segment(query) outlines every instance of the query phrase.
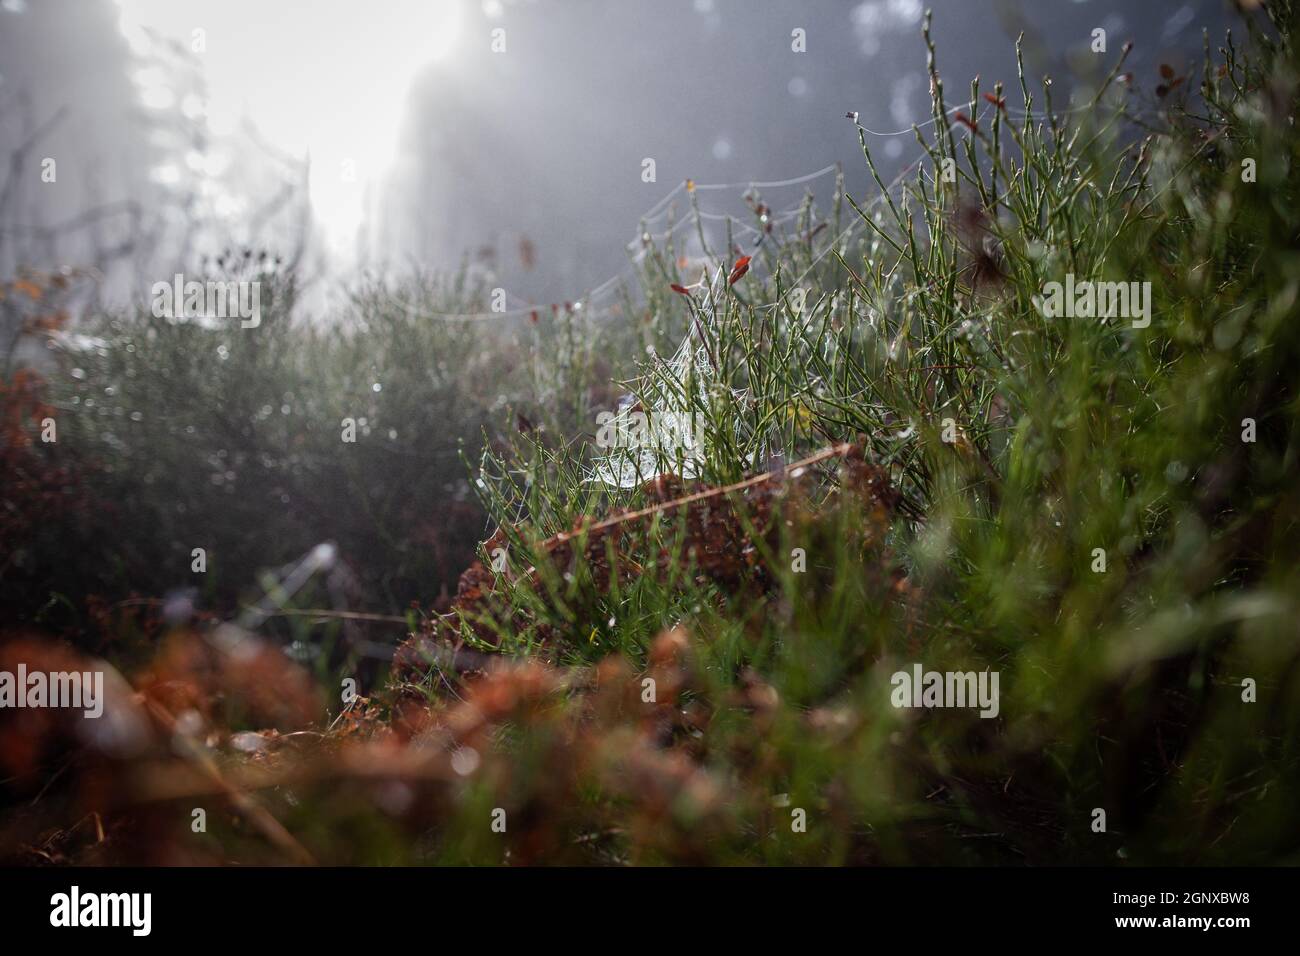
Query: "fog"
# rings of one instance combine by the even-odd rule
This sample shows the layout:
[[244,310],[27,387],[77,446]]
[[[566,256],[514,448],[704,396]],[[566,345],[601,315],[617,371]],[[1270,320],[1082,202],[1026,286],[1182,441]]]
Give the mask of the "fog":
[[[10,161],[0,205],[0,269],[88,269],[87,299],[114,303],[142,295],[151,283],[231,248],[265,249],[297,267],[309,291],[302,308],[324,311],[357,274],[471,268],[510,292],[513,304],[576,301],[624,268],[642,216],[686,180],[735,187],[697,193],[702,209],[717,216],[741,211],[745,183],[790,179],[840,163],[854,195],[870,189],[850,111],[857,113],[887,174],[896,171],[920,152],[909,126],[930,116],[919,0],[799,3],[681,0],[614,4],[585,0],[383,0],[369,3],[232,0],[6,0],[0,7],[0,150]],[[1104,0],[1058,4],[940,0],[934,6],[934,32],[949,103],[962,103],[976,74],[986,91],[1001,79],[1017,105],[1014,37],[1024,30],[1028,74],[1053,76],[1058,106],[1109,68],[1125,39],[1142,37],[1127,65],[1150,88],[1160,63],[1186,64],[1200,52],[1199,26],[1227,24],[1228,9],[1220,2],[1138,4]],[[833,174],[763,193],[776,211],[793,206],[808,188],[829,203]],[[1106,30],[1107,55],[1090,50],[1096,28]]]

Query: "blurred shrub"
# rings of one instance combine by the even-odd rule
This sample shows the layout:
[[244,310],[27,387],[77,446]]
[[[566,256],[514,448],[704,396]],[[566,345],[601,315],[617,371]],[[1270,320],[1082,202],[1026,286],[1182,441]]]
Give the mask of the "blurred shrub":
[[[335,541],[342,563],[331,581],[331,600],[352,608],[401,609],[414,600],[432,600],[469,560],[485,520],[470,491],[458,444],[467,440],[469,454],[525,381],[518,374],[527,352],[508,328],[432,316],[433,312],[482,312],[483,291],[459,281],[416,280],[398,294],[375,283],[360,287],[340,322],[306,320],[291,312],[295,289],[289,277],[263,274],[261,326],[244,330],[238,320],[198,321],[157,318],[150,309],[91,318],[75,341],[51,339],[56,365],[38,399],[30,372],[8,385],[5,456],[22,455],[26,466],[7,468],[5,515],[24,526],[7,535],[7,560],[0,572],[0,600],[16,619],[79,628],[85,595],[159,597],[174,589],[193,587],[210,607],[228,613],[264,569],[277,570],[325,540]],[[31,495],[66,496],[75,484],[93,505],[37,511],[14,496],[31,483]],[[57,423],[57,442],[39,442],[39,403]],[[192,572],[193,549],[205,549],[207,573]],[[355,423],[355,441],[345,441],[345,419]]]

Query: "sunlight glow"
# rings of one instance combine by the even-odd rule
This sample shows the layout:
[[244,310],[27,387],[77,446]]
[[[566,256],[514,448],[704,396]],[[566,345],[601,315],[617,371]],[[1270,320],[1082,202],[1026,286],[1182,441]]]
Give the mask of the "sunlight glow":
[[[264,0],[118,0],[121,29],[134,54],[147,58],[160,42],[175,41],[200,64],[208,94],[204,103],[183,102],[186,115],[201,114],[214,135],[228,135],[246,118],[265,141],[293,156],[311,158],[310,194],[315,220],[334,253],[352,254],[368,201],[392,163],[412,81],[423,67],[448,55],[459,37],[463,13],[460,0],[388,0],[382,4],[339,0],[314,0],[306,4],[269,3]],[[165,71],[146,66],[134,75],[143,105],[153,110],[176,108],[176,97]]]

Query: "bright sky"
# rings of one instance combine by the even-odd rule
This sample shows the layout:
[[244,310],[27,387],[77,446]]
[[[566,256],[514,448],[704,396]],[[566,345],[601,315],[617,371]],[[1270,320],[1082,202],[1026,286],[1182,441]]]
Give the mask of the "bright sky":
[[[210,99],[204,104],[182,104],[190,111],[203,113],[214,134],[232,131],[243,116],[251,120],[264,140],[294,155],[312,157],[311,198],[316,220],[334,253],[352,254],[368,190],[379,183],[393,160],[410,85],[421,68],[452,53],[462,28],[462,0],[386,0],[381,4],[350,0],[316,0],[303,4],[277,3],[266,0],[118,0],[122,32],[136,53],[147,54],[152,45],[149,32],[176,40],[190,50],[199,36],[205,49],[196,53],[206,77]],[[157,109],[179,107],[162,71],[144,69],[135,77],[145,106]]]

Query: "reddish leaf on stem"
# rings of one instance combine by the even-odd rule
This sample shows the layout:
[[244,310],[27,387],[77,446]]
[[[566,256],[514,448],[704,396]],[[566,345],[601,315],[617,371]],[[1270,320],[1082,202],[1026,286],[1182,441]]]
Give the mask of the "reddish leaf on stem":
[[743,256],[737,260],[729,277],[728,284],[731,285],[735,283],[747,273],[751,259],[749,256]]

